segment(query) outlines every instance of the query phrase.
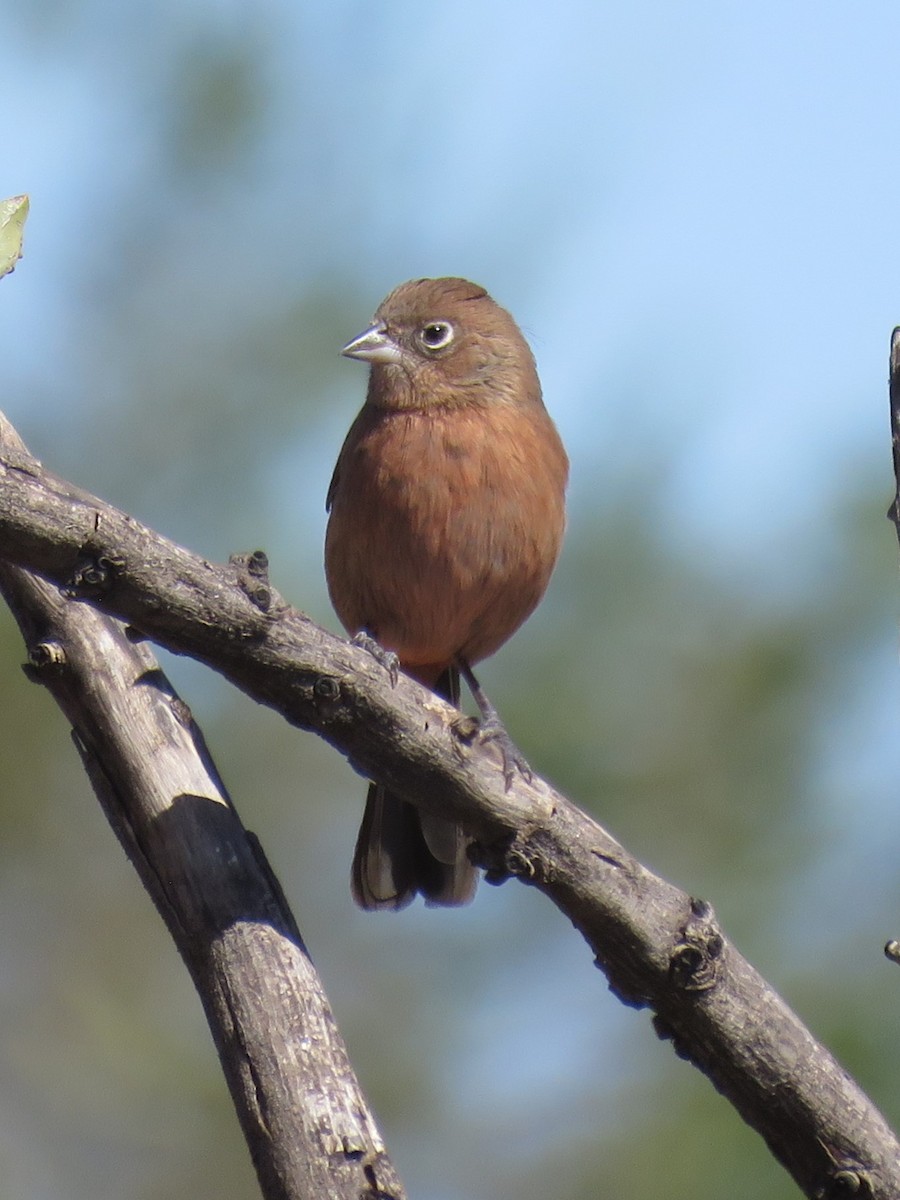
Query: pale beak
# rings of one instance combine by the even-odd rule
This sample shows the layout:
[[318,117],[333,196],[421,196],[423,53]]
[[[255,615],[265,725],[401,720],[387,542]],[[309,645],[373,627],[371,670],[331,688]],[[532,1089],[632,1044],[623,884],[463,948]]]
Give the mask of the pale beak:
[[342,355],[352,358],[373,363],[398,363],[401,359],[401,349],[390,337],[383,323],[376,323],[348,343],[341,351]]

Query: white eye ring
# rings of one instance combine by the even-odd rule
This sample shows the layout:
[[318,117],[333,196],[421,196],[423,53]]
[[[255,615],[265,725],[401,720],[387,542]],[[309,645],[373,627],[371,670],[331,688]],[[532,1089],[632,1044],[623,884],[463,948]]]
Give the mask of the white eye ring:
[[455,335],[453,327],[449,322],[440,320],[426,322],[418,332],[418,339],[423,348],[428,352],[435,352],[445,349],[452,342]]

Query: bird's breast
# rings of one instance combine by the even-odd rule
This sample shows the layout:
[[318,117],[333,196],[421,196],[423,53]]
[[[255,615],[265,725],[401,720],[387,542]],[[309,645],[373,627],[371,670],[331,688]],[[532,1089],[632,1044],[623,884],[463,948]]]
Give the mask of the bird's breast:
[[334,608],[350,633],[365,627],[408,666],[422,664],[446,665],[460,655],[473,663],[493,652],[515,631],[542,596],[558,554],[563,532],[567,461],[554,426],[541,405],[496,404],[435,410],[392,412],[364,409],[348,436],[336,470],[326,542],[326,571]]

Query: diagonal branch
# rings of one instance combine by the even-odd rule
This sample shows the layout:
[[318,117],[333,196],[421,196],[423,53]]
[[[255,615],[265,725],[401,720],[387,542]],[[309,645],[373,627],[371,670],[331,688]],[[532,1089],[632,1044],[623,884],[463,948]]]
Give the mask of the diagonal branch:
[[188,708],[173,691],[147,644],[131,643],[120,621],[62,597],[59,589],[21,568],[0,560],[0,590],[13,610],[29,651],[28,677],[47,686],[72,725],[73,737],[90,780],[112,826],[166,924],[198,990],[266,1200],[402,1200],[404,1194],[355,1077],[321,983],[290,912],[257,841],[243,829]]
[[357,768],[422,807],[434,807],[459,819],[478,840],[477,854],[495,882],[511,874],[541,889],[581,930],[615,993],[626,1003],[654,1009],[658,1033],[672,1039],[678,1053],[696,1064],[761,1135],[808,1196],[831,1197],[854,1192],[881,1200],[900,1195],[900,1146],[878,1110],[722,934],[708,905],[692,899],[646,870],[595,822],[543,781],[515,780],[508,793],[491,749],[472,742],[470,726],[453,709],[404,676],[393,689],[387,674],[363,651],[329,634],[286,605],[270,590],[258,556],[226,567],[209,564],[98,500],[49,475],[22,454],[10,450],[0,460],[0,544],[4,557],[38,571],[74,595],[127,622],[169,649],[194,656],[220,672],[253,698],[279,710],[290,722],[318,733],[348,757]]

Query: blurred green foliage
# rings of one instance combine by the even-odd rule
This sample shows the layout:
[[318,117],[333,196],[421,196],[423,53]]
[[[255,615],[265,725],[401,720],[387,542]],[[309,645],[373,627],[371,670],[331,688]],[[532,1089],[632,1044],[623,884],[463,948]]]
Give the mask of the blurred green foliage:
[[29,204],[27,196],[17,196],[0,202],[0,277],[11,272],[21,256],[23,229],[27,216]]
[[[545,605],[482,677],[530,762],[591,811],[651,867],[714,904],[728,932],[895,1120],[900,1117],[896,1048],[897,976],[880,958],[880,943],[896,933],[900,884],[885,833],[897,762],[877,742],[898,716],[884,680],[895,665],[895,546],[883,517],[885,480],[853,472],[823,493],[814,557],[793,587],[747,588],[696,547],[672,537],[659,462],[681,466],[676,439],[656,447],[654,465],[601,479],[602,451],[572,446],[576,493],[565,552]],[[74,52],[86,73],[105,54],[117,69],[99,72],[111,100],[131,107],[118,144],[132,168],[94,199],[101,247],[65,276],[55,375],[22,375],[7,407],[33,449],[49,465],[211,558],[264,545],[279,590],[333,628],[320,569],[324,493],[332,463],[365,381],[335,353],[407,267],[377,290],[344,252],[367,196],[346,196],[329,172],[328,139],[379,126],[364,107],[342,125],[352,100],[328,92],[314,42],[295,65],[307,105],[298,109],[277,55],[280,15],[266,8],[252,24],[211,6],[200,15],[166,4],[144,29],[114,19],[99,51],[89,40],[103,6],[46,0],[17,31],[20,52],[49,63]],[[365,787],[334,754],[187,662],[163,660],[195,712],[246,823],[260,835],[297,914],[401,1173],[418,1198],[584,1197],[785,1200],[798,1192],[713,1088],[654,1038],[648,1016],[619,1008],[574,932],[541,898],[521,887],[482,888],[473,908],[457,913],[412,910],[392,920],[354,911],[346,877]],[[0,825],[0,1157],[4,1194],[24,1200],[249,1199],[258,1193],[199,1008],[181,964],[91,797],[60,715],[18,670],[23,651],[9,616],[0,618],[0,755],[5,783]],[[14,328],[20,272],[0,289],[7,328]],[[605,396],[611,381],[599,368],[589,393]],[[31,251],[27,269],[38,274],[50,266]],[[342,20],[360,20],[363,6],[346,5]],[[384,30],[371,34],[384,54],[391,46]],[[325,212],[342,217],[324,239]]]

